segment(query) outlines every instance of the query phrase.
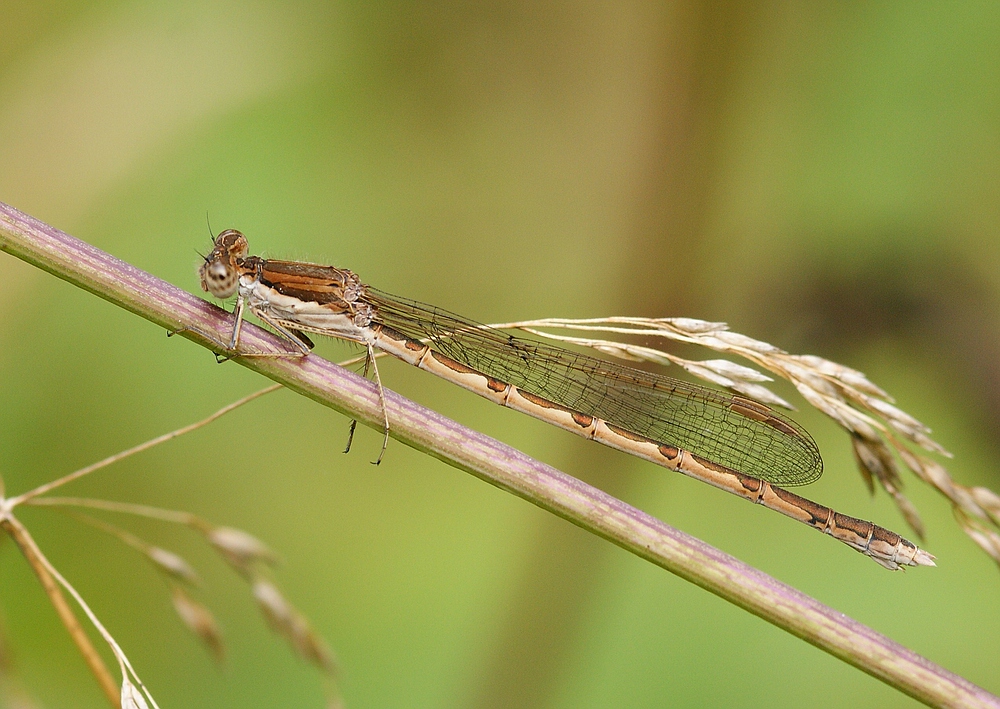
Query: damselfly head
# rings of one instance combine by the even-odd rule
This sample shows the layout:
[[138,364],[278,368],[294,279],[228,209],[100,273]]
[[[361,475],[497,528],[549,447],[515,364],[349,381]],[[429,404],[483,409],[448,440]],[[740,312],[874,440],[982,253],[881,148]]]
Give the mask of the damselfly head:
[[248,254],[248,244],[244,235],[239,231],[230,229],[222,232],[216,237],[213,249],[209,254],[199,269],[199,273],[203,290],[210,292],[216,297],[223,299],[231,297],[237,290],[239,283],[238,261]]

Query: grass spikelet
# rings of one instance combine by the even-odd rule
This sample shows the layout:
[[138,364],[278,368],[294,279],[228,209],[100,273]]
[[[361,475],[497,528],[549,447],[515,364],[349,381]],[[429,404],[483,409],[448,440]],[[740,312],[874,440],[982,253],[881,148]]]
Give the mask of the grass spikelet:
[[[138,677],[121,648],[80,595],[48,561],[28,531],[14,513],[19,505],[60,508],[82,508],[137,516],[186,526],[200,535],[249,583],[256,598],[261,583],[257,566],[276,564],[278,556],[264,543],[248,532],[231,527],[215,525],[189,512],[163,509],[131,503],[76,497],[56,497],[48,493],[111,464],[206,425],[228,412],[280,387],[275,385],[250,395],[221,409],[207,418],[158,437],[14,497],[0,497],[0,526],[20,549],[36,574],[64,624],[112,706],[130,709],[158,709],[156,702]],[[181,555],[147,541],[120,527],[88,515],[70,511],[72,517],[112,536],[138,552],[168,579],[172,592],[172,604],[183,624],[220,660],[224,654],[221,631],[212,613],[178,584],[197,585],[199,575]],[[323,670],[329,681],[335,671],[332,652],[303,615],[286,601],[284,616],[269,615],[268,619],[290,642],[295,651]],[[65,599],[63,590],[71,596],[109,646],[119,666],[122,681],[116,682]],[[272,598],[283,598],[275,585],[267,581]],[[338,701],[336,691],[327,687],[327,702]],[[6,657],[6,646],[0,646],[2,662]]]
[[331,651],[321,637],[314,631],[306,618],[292,605],[284,597],[276,586],[267,579],[257,578],[252,583],[252,594],[261,611],[274,631],[284,636],[301,657],[331,675],[335,673],[335,662]]
[[231,565],[238,570],[246,570],[252,567],[255,563],[260,562],[273,566],[278,563],[278,556],[262,542],[252,535],[242,530],[229,527],[214,527],[207,532],[206,537],[212,546],[216,548]]
[[173,589],[172,598],[173,605],[178,616],[189,630],[209,649],[217,661],[221,662],[225,655],[225,651],[220,628],[214,616],[208,608],[193,598],[179,586],[175,585]]

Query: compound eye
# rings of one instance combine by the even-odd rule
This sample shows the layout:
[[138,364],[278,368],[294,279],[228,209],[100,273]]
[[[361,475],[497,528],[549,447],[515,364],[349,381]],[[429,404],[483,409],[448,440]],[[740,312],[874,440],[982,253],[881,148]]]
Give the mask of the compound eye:
[[223,262],[217,261],[204,264],[200,270],[203,289],[212,293],[217,298],[227,298],[233,295],[238,287],[238,276],[236,271]]
[[213,281],[220,282],[224,282],[227,278],[229,269],[223,264],[218,262],[211,265],[208,270],[208,275]]

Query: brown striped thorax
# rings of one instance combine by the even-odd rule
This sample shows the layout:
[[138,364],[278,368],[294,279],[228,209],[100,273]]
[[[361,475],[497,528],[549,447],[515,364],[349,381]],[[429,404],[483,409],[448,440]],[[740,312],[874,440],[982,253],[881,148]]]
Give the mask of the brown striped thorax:
[[344,337],[357,341],[364,341],[359,330],[371,324],[374,307],[359,300],[366,288],[351,270],[310,263],[267,259],[248,255],[248,241],[241,232],[231,229],[219,234],[199,270],[202,289],[223,300],[237,294],[255,314],[265,313],[290,329]]

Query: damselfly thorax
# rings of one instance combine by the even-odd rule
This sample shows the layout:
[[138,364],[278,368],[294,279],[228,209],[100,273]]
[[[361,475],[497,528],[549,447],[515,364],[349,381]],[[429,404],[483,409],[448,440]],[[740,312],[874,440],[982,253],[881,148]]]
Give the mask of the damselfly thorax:
[[[933,565],[933,557],[895,533],[868,522],[844,515],[780,488],[813,482],[822,474],[822,459],[813,438],[797,423],[757,401],[504,333],[438,308],[390,295],[366,285],[350,270],[309,263],[264,259],[249,255],[246,237],[234,229],[221,232],[200,270],[202,288],[220,298],[236,297],[234,329],[227,350],[236,353],[245,308],[297,347],[291,356],[307,356],[312,345],[306,333],[335,337],[362,344],[368,352],[365,371],[374,361],[374,350],[380,350],[510,408],[700,480],[798,520],[832,536],[892,570],[905,565]],[[390,424],[382,395],[386,441]],[[381,395],[382,383],[376,366],[373,373]]]

